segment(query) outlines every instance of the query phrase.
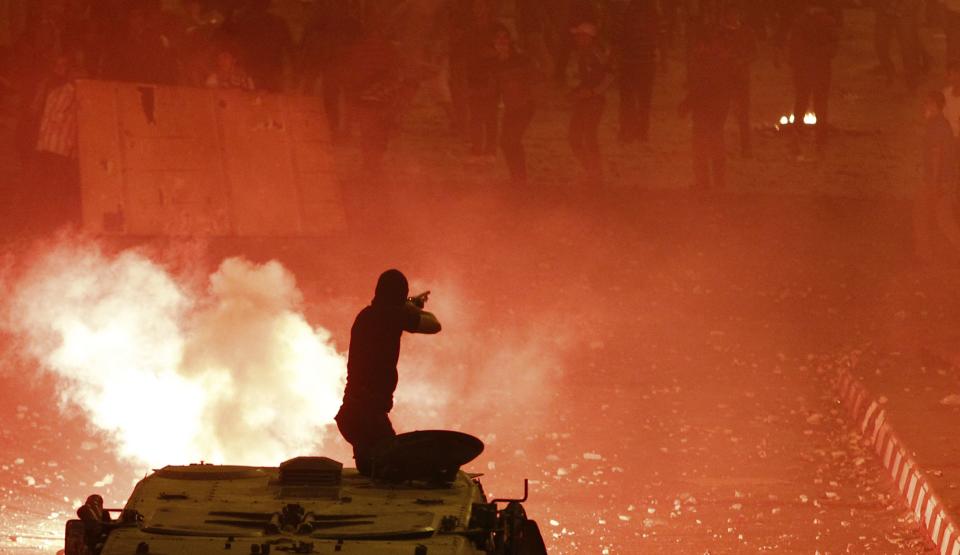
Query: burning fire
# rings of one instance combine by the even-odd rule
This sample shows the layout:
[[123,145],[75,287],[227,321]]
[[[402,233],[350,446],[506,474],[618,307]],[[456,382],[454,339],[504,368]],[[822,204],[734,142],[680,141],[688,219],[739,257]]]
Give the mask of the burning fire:
[[[803,117],[802,122],[805,125],[816,125],[817,121],[817,117],[815,113],[811,112],[806,112]],[[784,126],[791,125],[795,123],[796,119],[794,114],[790,114],[788,115],[783,115],[779,120],[779,125]]]
[[312,452],[325,435],[339,406],[346,371],[344,358],[336,351],[326,330],[312,327],[300,311],[302,298],[292,275],[276,261],[259,265],[240,259],[227,259],[210,278],[205,292],[193,292],[145,255],[129,251],[109,257],[94,245],[58,247],[38,260],[14,286],[4,326],[23,340],[26,351],[44,367],[63,378],[62,402],[83,408],[92,424],[114,436],[120,456],[153,466],[204,461],[240,464],[272,464],[294,455]]

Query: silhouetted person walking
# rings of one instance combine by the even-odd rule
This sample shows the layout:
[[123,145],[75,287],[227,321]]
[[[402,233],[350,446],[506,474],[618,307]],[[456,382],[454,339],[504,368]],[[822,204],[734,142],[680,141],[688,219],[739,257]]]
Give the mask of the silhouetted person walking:
[[359,147],[362,154],[364,169],[372,175],[379,173],[391,139],[397,127],[397,119],[416,89],[414,82],[405,79],[402,73],[400,52],[389,34],[389,27],[384,12],[374,12],[369,18],[364,36],[352,48],[348,55],[345,65],[350,70],[343,75],[343,85],[349,108],[350,125],[357,130]]
[[477,157],[486,156],[495,156],[498,131],[497,127],[498,101],[496,78],[497,55],[493,47],[493,41],[500,28],[495,16],[492,3],[488,0],[475,0],[473,7],[473,19],[464,36],[466,81],[469,112],[469,131],[472,155]]
[[599,129],[605,106],[605,94],[612,81],[612,75],[608,51],[597,43],[597,26],[590,23],[583,23],[571,30],[577,50],[577,84],[572,92],[573,104],[568,136],[572,150],[586,172],[588,180],[598,184],[602,180],[602,161],[599,140]]
[[552,57],[547,47],[546,38],[549,13],[553,6],[550,0],[516,0],[515,4],[516,22],[519,43],[523,51],[529,55],[537,70],[546,75],[551,74],[553,62]]
[[722,38],[715,28],[704,26],[695,31],[690,52],[688,74],[688,92],[680,107],[681,116],[691,115],[692,121],[692,153],[694,176],[694,189],[701,191],[725,188],[726,152],[724,126],[732,103],[734,78],[726,65],[721,44]]
[[344,140],[348,134],[343,116],[344,89],[345,73],[348,68],[343,65],[349,51],[363,35],[361,22],[356,12],[356,6],[345,0],[324,0],[315,4],[312,21],[306,26],[300,48],[299,59],[299,68],[302,80],[301,86],[306,94],[313,94],[317,78],[321,78],[321,88],[324,107],[332,139],[338,143]]
[[553,22],[556,29],[557,40],[554,55],[554,77],[556,82],[561,85],[565,85],[567,81],[567,72],[571,57],[577,47],[575,37],[570,35],[569,30],[584,24],[589,24],[597,28],[599,23],[598,5],[595,0],[559,0],[551,4],[551,10]]
[[960,0],[942,0],[943,12],[943,26],[946,37],[946,60],[947,64],[960,61]]
[[257,88],[273,92],[280,92],[283,88],[284,60],[292,52],[293,42],[287,22],[270,11],[271,4],[270,0],[247,0],[229,16],[224,23],[223,30],[227,36],[239,45],[240,61],[250,74]]
[[400,341],[403,332],[433,334],[441,331],[441,325],[433,314],[422,310],[426,295],[408,300],[408,281],[400,271],[391,268],[379,277],[372,303],[358,314],[352,327],[347,366],[348,373],[343,402],[336,419],[341,434],[353,447],[357,468],[361,474],[371,475],[373,449],[379,443],[396,435],[388,416],[393,406],[393,395],[398,382],[397,362],[399,357]]
[[616,55],[619,63],[620,105],[620,124],[619,139],[623,144],[635,141],[646,142],[649,136],[651,101],[657,66],[657,57],[661,44],[661,31],[660,16],[654,0],[631,0],[623,12],[615,38]]
[[494,47],[498,56],[497,75],[497,84],[500,98],[504,107],[500,135],[500,145],[513,182],[517,184],[525,184],[527,177],[526,154],[522,140],[532,120],[535,110],[535,104],[533,90],[533,65],[527,57],[516,50],[508,30],[502,28],[494,38]]
[[956,198],[958,179],[958,161],[957,142],[950,124],[944,115],[945,99],[941,91],[933,91],[927,95],[924,105],[925,132],[923,146],[923,181],[915,197],[913,217],[914,225],[915,252],[918,259],[927,264],[935,259],[934,237],[941,236],[949,242],[955,253],[960,254],[960,228],[956,220],[953,205]]
[[750,120],[751,104],[751,65],[756,56],[756,42],[754,32],[751,28],[743,25],[741,8],[731,3],[723,8],[719,28],[719,40],[722,63],[731,76],[731,106],[736,117],[736,122],[739,130],[741,153],[744,157],[752,157],[752,129]]
[[31,201],[33,217],[45,213],[50,215],[50,223],[57,226],[66,222],[77,223],[81,221],[81,197],[78,154],[78,138],[77,99],[74,79],[82,75],[80,68],[76,67],[76,56],[61,56],[55,62],[49,79],[44,82],[41,114],[34,154],[30,164],[32,188]]
[[803,13],[793,22],[788,43],[790,64],[793,70],[795,91],[795,99],[794,112],[796,120],[795,126],[799,131],[803,126],[803,116],[811,105],[817,118],[816,129],[816,143],[818,152],[822,151],[826,145],[829,129],[829,98],[832,76],[832,61],[838,50],[838,22],[821,0],[810,0]]
[[906,84],[912,90],[918,86],[925,63],[923,47],[920,38],[920,28],[923,12],[923,0],[877,0],[874,6],[875,12],[875,47],[880,69],[889,82],[893,82],[896,72],[891,56],[891,46],[895,39],[899,44]]

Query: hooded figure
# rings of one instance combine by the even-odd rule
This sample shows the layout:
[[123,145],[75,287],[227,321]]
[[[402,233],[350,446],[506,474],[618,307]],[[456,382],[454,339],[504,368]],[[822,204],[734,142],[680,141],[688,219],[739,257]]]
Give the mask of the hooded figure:
[[79,519],[83,522],[84,528],[84,542],[90,553],[94,553],[102,542],[105,532],[108,531],[109,525],[112,521],[108,511],[103,508],[104,502],[102,496],[96,494],[88,496],[85,502],[76,512]]
[[373,301],[357,315],[352,327],[348,358],[348,373],[343,402],[336,418],[339,429],[345,440],[353,446],[357,469],[361,474],[369,475],[371,471],[371,454],[377,444],[396,435],[388,416],[393,406],[393,395],[398,382],[397,362],[399,357],[400,339],[403,332],[431,334],[438,333],[441,327],[435,316],[423,310],[425,298],[408,299],[408,281],[400,271],[392,269],[383,273],[378,280]]

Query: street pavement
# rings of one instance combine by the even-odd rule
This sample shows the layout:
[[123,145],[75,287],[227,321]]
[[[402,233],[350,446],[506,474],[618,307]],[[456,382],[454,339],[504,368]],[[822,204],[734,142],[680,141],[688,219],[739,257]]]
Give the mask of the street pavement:
[[[874,307],[875,318],[866,320],[868,332],[876,340],[850,349],[846,363],[841,365],[855,385],[862,386],[866,396],[858,418],[867,418],[866,411],[871,402],[876,404],[875,412],[883,412],[883,421],[866,425],[868,432],[886,425],[910,466],[899,470],[896,455],[885,456],[888,449],[883,437],[877,437],[878,451],[884,454],[891,474],[908,474],[903,483],[908,484],[914,477],[926,483],[935,500],[930,502],[931,517],[925,517],[927,532],[943,551],[952,553],[960,544],[955,544],[957,519],[960,514],[960,468],[954,435],[960,423],[960,350],[957,346],[956,318],[959,311],[953,285],[957,276],[957,269],[942,265],[916,269],[893,278],[892,294]],[[927,513],[926,501],[907,487],[904,497],[923,514]],[[936,516],[941,515],[943,523],[938,526]]]
[[[565,217],[585,206],[553,199],[548,210],[526,210],[528,231],[519,247],[509,230],[508,203],[490,207],[504,219],[495,234],[474,225],[457,204],[425,207],[428,221],[449,231],[432,243],[428,254],[404,249],[422,230],[382,238],[377,244],[433,291],[432,306],[445,326],[440,336],[405,340],[395,420],[398,430],[437,427],[461,429],[483,438],[488,449],[468,470],[482,472],[487,492],[498,497],[520,495],[523,477],[531,480],[530,514],[540,522],[552,553],[917,553],[928,549],[915,521],[837,403],[831,375],[817,361],[850,345],[845,329],[858,326],[873,297],[852,287],[866,266],[878,270],[903,263],[902,252],[881,247],[904,230],[889,218],[903,206],[726,195],[706,199],[671,193],[643,195],[590,206],[590,218]],[[0,413],[4,438],[0,461],[3,550],[38,545],[32,537],[55,537],[77,502],[90,492],[104,492],[109,504],[121,503],[142,470],[112,454],[110,439],[91,431],[85,417],[58,409],[55,380],[40,378],[28,361],[12,361],[1,379],[9,399]],[[370,282],[388,260],[359,241],[326,245],[323,257],[312,254],[315,245],[250,247],[236,244],[209,248],[207,266],[236,250],[276,252],[300,280],[310,321],[330,329],[343,350],[352,312],[368,302]],[[823,231],[823,213],[887,230],[882,236],[849,234],[842,241]],[[349,462],[348,450],[339,440],[324,446],[321,452]],[[864,249],[865,236],[879,245]],[[483,246],[461,251],[464,242]]]

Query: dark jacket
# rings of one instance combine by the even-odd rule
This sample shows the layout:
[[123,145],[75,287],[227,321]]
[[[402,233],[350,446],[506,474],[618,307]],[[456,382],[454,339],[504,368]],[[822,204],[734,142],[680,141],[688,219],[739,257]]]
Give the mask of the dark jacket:
[[830,71],[832,60],[836,55],[839,47],[838,30],[838,24],[835,18],[825,10],[803,13],[793,22],[789,33],[788,50],[789,61],[792,67],[797,71],[821,72]]
[[693,45],[688,67],[688,90],[687,95],[681,106],[681,111],[692,114],[694,126],[722,126],[726,119],[731,102],[736,78],[729,69],[720,44],[722,39],[716,29],[702,31]]
[[655,64],[657,52],[663,39],[663,29],[660,15],[655,3],[651,0],[634,0],[625,7],[615,23],[614,44],[621,65],[632,65]]
[[534,94],[533,90],[534,74],[533,65],[528,57],[514,50],[509,57],[504,60],[498,60],[496,71],[497,88],[506,111],[521,110],[531,108],[534,104]]
[[420,315],[408,309],[405,304],[373,303],[358,314],[352,327],[347,366],[348,372],[344,400],[344,406],[361,407],[365,410],[388,413],[393,407],[393,394],[398,382],[397,364],[399,356],[401,335],[404,331],[413,332],[419,327]]
[[925,184],[943,187],[950,191],[955,189],[958,176],[958,162],[957,141],[946,118],[941,114],[931,119],[926,122],[923,146],[923,175]]

